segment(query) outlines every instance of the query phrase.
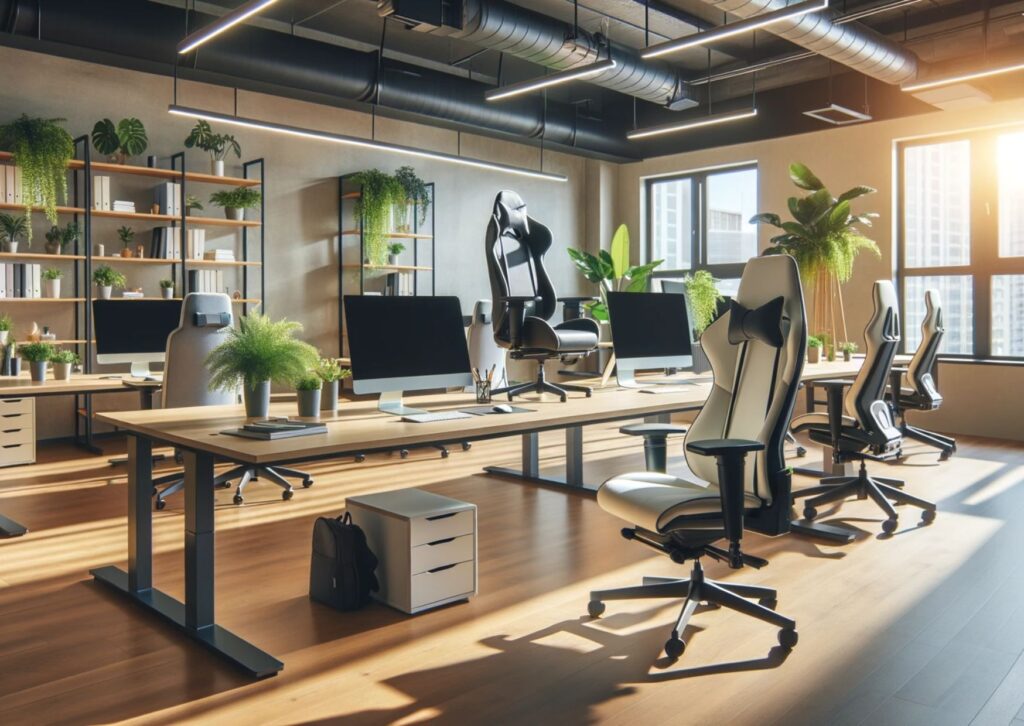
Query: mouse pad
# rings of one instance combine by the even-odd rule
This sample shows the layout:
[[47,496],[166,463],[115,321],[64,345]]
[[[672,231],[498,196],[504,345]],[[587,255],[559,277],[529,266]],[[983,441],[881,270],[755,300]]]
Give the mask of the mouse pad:
[[485,405],[468,408],[460,409],[461,412],[479,416],[492,414],[499,415],[507,415],[513,413],[533,412],[533,409],[511,406],[511,411],[507,413],[497,412],[493,410],[494,405],[501,405],[499,404],[493,404],[489,405]]

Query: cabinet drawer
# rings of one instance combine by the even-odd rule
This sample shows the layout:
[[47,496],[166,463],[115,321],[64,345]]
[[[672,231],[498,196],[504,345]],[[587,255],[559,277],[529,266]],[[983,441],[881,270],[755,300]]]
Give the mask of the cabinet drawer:
[[474,559],[474,543],[475,535],[470,534],[443,540],[433,543],[413,547],[411,551],[411,574],[415,575],[441,566],[469,561]]
[[34,462],[34,446],[32,440],[24,443],[9,444],[4,446],[0,446],[0,467],[29,463]]
[[474,532],[474,512],[471,508],[453,513],[410,519],[410,546],[414,547],[436,541],[468,534]]
[[470,561],[454,565],[432,572],[428,571],[412,576],[411,601],[412,610],[418,608],[453,597],[472,594],[474,590],[474,562]]
[[0,447],[8,446],[14,444],[31,443],[34,438],[34,425],[33,416],[22,414],[20,420],[14,422],[10,419],[0,419]]
[[0,398],[0,416],[7,414],[26,413],[31,413],[33,410],[33,400],[30,398]]

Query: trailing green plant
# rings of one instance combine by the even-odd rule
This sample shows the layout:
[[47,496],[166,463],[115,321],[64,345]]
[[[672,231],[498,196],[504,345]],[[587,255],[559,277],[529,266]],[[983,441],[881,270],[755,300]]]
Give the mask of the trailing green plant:
[[75,365],[79,363],[79,355],[73,351],[65,349],[57,350],[49,357],[50,362],[60,364],[70,364]]
[[77,222],[72,221],[63,226],[54,225],[45,234],[48,250],[61,251],[65,249],[79,237],[80,229]]
[[159,284],[160,288],[165,289],[174,289],[174,281],[170,279],[160,279]]
[[404,244],[397,242],[388,245],[387,250],[389,255],[399,255],[407,248]]
[[126,277],[121,273],[106,265],[102,265],[93,270],[92,279],[95,284],[101,287],[113,287],[124,288],[127,283]]
[[601,299],[587,304],[587,308],[593,318],[604,321],[608,321],[607,293],[614,291],[639,292],[646,291],[651,272],[665,261],[657,260],[638,266],[630,266],[630,242],[628,228],[622,223],[614,233],[609,250],[603,250],[596,256],[584,251],[570,248],[567,251],[571,259],[587,280],[598,285]]
[[856,343],[850,341],[841,343],[838,347],[841,352],[846,353],[852,354],[856,352],[859,347]]
[[350,369],[341,367],[337,360],[331,358],[321,357],[315,367],[314,370],[317,376],[324,382],[329,383],[347,378],[351,376]]
[[186,202],[185,206],[187,211],[196,210],[202,211],[204,208],[203,204],[200,201],[196,196],[189,194],[186,198]]
[[299,391],[312,391],[321,389],[323,382],[317,375],[307,374],[296,380],[294,384],[295,389]]
[[[21,169],[22,183],[22,196],[25,206],[27,219],[31,220],[32,207],[37,204],[43,208],[46,218],[54,225],[58,221],[57,206],[67,198],[67,167],[74,154],[74,140],[60,124],[65,120],[59,118],[51,119],[31,118],[24,114],[17,119],[0,127],[0,148],[11,151],[16,166]],[[32,231],[29,225],[27,239],[31,243]]]
[[819,348],[823,347],[823,341],[819,338],[815,336],[807,336],[807,348]]
[[61,270],[56,268],[47,268],[41,271],[41,278],[45,280],[58,280],[63,278],[63,274]]
[[31,342],[19,346],[18,350],[21,358],[31,363],[45,362],[50,361],[55,349],[51,344],[43,342]]
[[211,374],[210,389],[235,390],[243,384],[251,390],[264,381],[268,380],[283,384],[289,384],[307,375],[319,359],[316,349],[293,336],[303,328],[300,323],[285,320],[273,321],[268,317],[256,311],[240,318],[238,327],[229,329],[226,340],[208,355],[206,365]]
[[241,148],[234,136],[229,134],[215,134],[208,122],[200,119],[193,128],[184,143],[187,148],[198,148],[209,153],[213,160],[223,160],[231,153],[240,158],[241,154]]
[[715,318],[719,303],[724,299],[718,290],[717,281],[707,270],[698,270],[684,279],[690,313],[692,317],[691,322],[695,335],[699,337]]
[[811,193],[803,197],[789,197],[788,207],[794,221],[783,221],[780,215],[775,213],[761,213],[752,217],[750,223],[763,223],[781,229],[782,233],[771,238],[772,247],[765,254],[788,254],[793,256],[798,265],[802,279],[807,283],[814,281],[820,274],[833,274],[839,282],[847,282],[851,276],[855,259],[861,251],[868,250],[881,257],[877,243],[860,233],[859,227],[870,227],[877,213],[852,214],[851,201],[859,197],[875,193],[876,189],[866,186],[856,186],[834,197],[819,178],[804,164],[794,163],[789,166],[789,176],[794,185]]
[[228,190],[222,190],[214,193],[210,198],[211,203],[217,206],[225,208],[242,209],[258,208],[262,198],[260,191],[249,187],[240,187]]
[[5,213],[0,213],[0,242],[5,243],[16,243],[23,239],[27,241],[27,246],[31,247],[31,226],[28,219],[24,216],[20,215],[17,216]]
[[117,231],[118,236],[124,247],[124,248],[128,248],[134,240],[135,234],[134,230],[128,226],[121,226]]
[[405,226],[408,222],[407,217],[409,204],[416,206],[419,225],[423,225],[427,218],[431,202],[429,186],[419,177],[411,166],[402,166],[396,172],[394,177],[403,190],[404,203],[398,203],[397,210],[399,223]]
[[356,204],[356,215],[362,218],[362,229],[365,255],[371,265],[384,265],[387,261],[387,247],[390,231],[389,227],[391,208],[404,200],[405,190],[395,178],[377,169],[372,169],[357,173],[353,178],[354,182],[361,185],[361,192]]
[[13,326],[13,321],[9,314],[5,313],[0,313],[0,331],[11,331]]
[[116,163],[124,164],[128,158],[140,155],[148,148],[148,137],[144,126],[138,118],[130,117],[120,120],[116,125],[109,119],[98,120],[93,128],[91,136],[93,145],[99,153],[111,157]]

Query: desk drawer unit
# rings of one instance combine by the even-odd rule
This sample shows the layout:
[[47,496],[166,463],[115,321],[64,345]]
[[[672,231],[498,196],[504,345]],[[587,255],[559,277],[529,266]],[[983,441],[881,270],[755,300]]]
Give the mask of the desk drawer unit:
[[377,574],[381,589],[374,597],[403,612],[412,614],[448,603],[467,599],[477,591],[477,554],[476,535],[477,513],[475,505],[416,489],[408,489],[347,499],[347,508],[355,523],[365,532],[369,546],[379,559]]
[[34,463],[35,459],[35,413],[34,398],[7,398],[0,400],[0,467]]

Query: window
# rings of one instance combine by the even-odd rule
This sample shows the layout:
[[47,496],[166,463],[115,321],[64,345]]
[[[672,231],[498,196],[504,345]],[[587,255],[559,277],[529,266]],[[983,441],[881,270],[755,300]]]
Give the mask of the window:
[[724,295],[735,295],[745,261],[758,254],[757,226],[749,224],[749,220],[757,211],[757,168],[750,166],[716,171],[700,172],[668,178],[651,179],[647,183],[647,245],[648,259],[664,259],[665,263],[654,274],[660,278],[680,278],[688,272],[705,268],[721,281],[720,288]]
[[907,144],[900,149],[900,250],[898,268],[904,323],[904,350],[911,353],[920,341],[925,289],[938,289],[942,301],[945,332],[940,353],[957,356],[1024,358],[1024,173],[1024,131],[975,133],[942,140]]

